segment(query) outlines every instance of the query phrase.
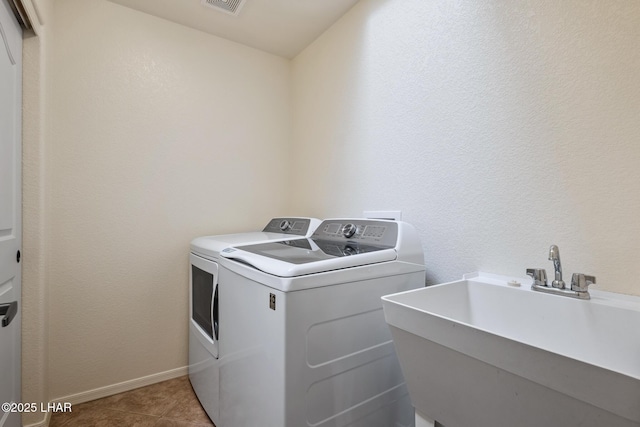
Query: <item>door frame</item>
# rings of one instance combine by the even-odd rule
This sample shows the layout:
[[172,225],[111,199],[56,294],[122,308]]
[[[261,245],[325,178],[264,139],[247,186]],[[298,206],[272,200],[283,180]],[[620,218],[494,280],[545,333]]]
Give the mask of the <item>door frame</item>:
[[[6,135],[12,157],[9,163],[11,167],[10,175],[12,184],[9,188],[9,194],[4,194],[8,201],[12,199],[12,211],[3,212],[2,217],[9,220],[2,224],[4,231],[0,233],[0,266],[5,272],[0,271],[0,302],[4,304],[15,304],[8,310],[3,309],[6,326],[0,325],[0,333],[9,334],[13,345],[8,354],[12,355],[6,380],[10,383],[7,395],[11,396],[11,403],[21,403],[21,336],[22,318],[21,282],[22,216],[22,92],[22,28],[12,9],[14,5],[13,0],[0,0],[0,49],[6,49],[0,55],[6,54],[9,61],[8,73],[0,78],[14,77],[14,85],[9,88],[16,90],[12,93],[13,105],[7,107],[12,119],[8,124]],[[0,414],[0,427],[19,427],[21,423],[21,414],[18,406]],[[9,323],[10,314],[15,311],[15,314]]]

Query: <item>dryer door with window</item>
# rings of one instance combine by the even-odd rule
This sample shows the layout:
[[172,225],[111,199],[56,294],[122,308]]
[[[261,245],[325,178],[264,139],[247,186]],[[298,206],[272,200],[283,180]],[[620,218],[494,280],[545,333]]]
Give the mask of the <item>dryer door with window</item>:
[[200,334],[199,339],[211,354],[216,358],[218,357],[219,324],[218,307],[218,291],[217,287],[218,275],[218,264],[190,253],[190,322]]

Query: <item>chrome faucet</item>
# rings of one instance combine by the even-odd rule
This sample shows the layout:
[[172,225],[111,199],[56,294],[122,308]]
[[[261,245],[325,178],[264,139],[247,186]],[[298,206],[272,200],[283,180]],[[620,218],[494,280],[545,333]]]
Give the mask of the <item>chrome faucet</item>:
[[537,291],[550,293],[558,295],[563,295],[586,300],[590,299],[590,295],[588,291],[588,286],[596,283],[596,277],[579,273],[574,273],[572,277],[570,290],[566,287],[565,283],[562,279],[562,271],[558,246],[552,245],[549,250],[549,260],[553,261],[555,273],[555,277],[550,286],[547,280],[546,271],[543,269],[527,269],[526,272],[533,280],[533,284],[531,285],[531,289]]
[[562,270],[560,258],[559,249],[557,245],[552,245],[549,250],[549,257],[548,259],[552,261],[554,266],[555,274],[555,280],[553,280],[552,285],[555,288],[561,289],[565,289],[565,283],[562,279]]

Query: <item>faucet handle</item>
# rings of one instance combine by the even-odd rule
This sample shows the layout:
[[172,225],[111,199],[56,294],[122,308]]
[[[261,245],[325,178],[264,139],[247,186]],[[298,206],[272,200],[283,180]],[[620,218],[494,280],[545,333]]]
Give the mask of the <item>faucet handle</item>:
[[546,269],[540,269],[536,268],[534,269],[527,269],[526,272],[527,275],[533,278],[534,283],[532,284],[535,286],[541,286],[548,287],[547,280]]
[[580,273],[574,273],[572,276],[571,286],[571,290],[581,292],[588,292],[588,286],[597,282],[595,276],[587,275]]

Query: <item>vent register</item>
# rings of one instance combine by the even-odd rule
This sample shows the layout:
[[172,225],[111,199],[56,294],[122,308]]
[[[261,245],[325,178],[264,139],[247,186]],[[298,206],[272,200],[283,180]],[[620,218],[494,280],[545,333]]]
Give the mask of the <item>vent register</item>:
[[234,16],[238,16],[240,11],[246,0],[202,0],[201,3],[205,6]]

